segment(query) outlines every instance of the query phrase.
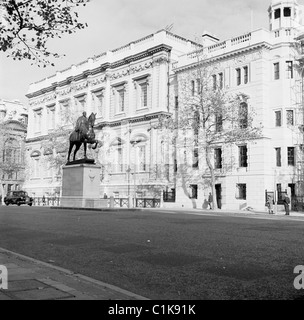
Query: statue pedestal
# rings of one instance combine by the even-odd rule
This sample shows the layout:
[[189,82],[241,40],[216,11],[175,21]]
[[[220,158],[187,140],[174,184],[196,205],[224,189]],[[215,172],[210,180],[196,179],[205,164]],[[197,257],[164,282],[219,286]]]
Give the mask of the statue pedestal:
[[95,208],[108,207],[108,200],[100,198],[100,173],[101,167],[94,164],[82,163],[80,164],[67,165],[63,167],[62,188],[61,207],[72,207]]

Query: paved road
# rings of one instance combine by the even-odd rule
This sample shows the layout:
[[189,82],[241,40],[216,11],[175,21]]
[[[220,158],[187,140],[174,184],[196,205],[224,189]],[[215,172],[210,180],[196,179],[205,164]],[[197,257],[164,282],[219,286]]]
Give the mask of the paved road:
[[295,275],[293,271],[296,265],[304,265],[304,219],[296,217],[278,217],[255,215],[216,214],[196,215],[171,210],[168,212],[159,210],[103,212],[62,210],[37,207],[0,207],[0,247],[56,265],[144,296],[151,299],[304,299],[304,291],[296,291],[293,286]]

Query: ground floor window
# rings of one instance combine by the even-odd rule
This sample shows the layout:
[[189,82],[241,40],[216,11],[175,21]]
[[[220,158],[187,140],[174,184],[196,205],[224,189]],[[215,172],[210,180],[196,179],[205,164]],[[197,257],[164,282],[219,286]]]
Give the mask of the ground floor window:
[[246,195],[247,197],[246,190],[247,192],[246,188],[246,184],[237,184],[236,187],[236,199],[241,200],[246,200]]
[[190,199],[197,199],[198,197],[198,186],[196,185],[190,185],[189,196]]

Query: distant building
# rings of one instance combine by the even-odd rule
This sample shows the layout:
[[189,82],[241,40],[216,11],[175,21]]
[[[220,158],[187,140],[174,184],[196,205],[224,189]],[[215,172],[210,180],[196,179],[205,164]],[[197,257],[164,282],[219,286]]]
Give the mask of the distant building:
[[25,164],[24,160],[25,148],[25,141],[27,129],[27,108],[18,101],[11,101],[0,99],[0,131],[1,135],[0,140],[0,176],[1,186],[0,190],[1,196],[6,195],[7,192],[11,190],[17,190],[22,189],[25,178]]

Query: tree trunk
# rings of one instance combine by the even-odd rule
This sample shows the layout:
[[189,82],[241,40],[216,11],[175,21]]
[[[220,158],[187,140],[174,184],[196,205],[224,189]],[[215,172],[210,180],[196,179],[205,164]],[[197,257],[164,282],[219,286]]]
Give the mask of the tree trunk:
[[206,156],[206,160],[208,167],[210,171],[211,179],[212,199],[213,200],[212,209],[218,209],[218,207],[216,199],[215,179],[214,167],[213,166],[210,159],[210,150],[208,146],[205,148]]

